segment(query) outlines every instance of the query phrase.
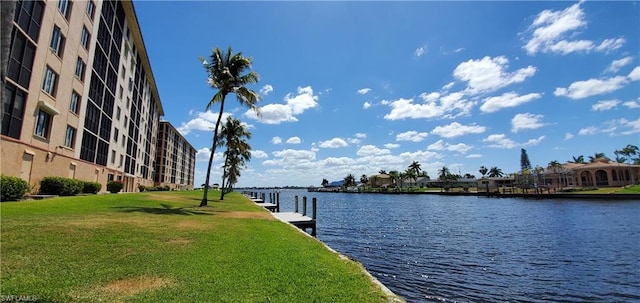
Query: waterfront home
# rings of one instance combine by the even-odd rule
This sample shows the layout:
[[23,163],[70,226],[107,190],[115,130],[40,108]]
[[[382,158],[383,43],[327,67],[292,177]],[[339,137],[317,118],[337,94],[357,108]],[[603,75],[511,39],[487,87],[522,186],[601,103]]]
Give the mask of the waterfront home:
[[612,162],[605,158],[598,158],[590,163],[566,163],[562,167],[572,171],[577,177],[576,184],[580,187],[615,187],[638,184],[640,177],[640,165],[635,165],[623,163]]
[[505,188],[511,190],[515,184],[515,178],[511,176],[507,177],[484,177],[476,180],[477,193],[498,192],[504,192]]

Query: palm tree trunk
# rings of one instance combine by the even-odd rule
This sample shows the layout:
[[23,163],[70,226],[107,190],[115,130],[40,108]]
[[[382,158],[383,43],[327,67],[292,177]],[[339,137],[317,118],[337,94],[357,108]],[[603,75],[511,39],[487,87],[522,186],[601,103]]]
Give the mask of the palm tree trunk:
[[208,191],[211,171],[212,165],[213,160],[218,139],[218,130],[221,120],[224,106],[224,102],[226,98],[226,93],[222,98],[221,105],[214,131],[214,135],[213,142],[209,159],[206,177],[205,182],[205,186],[202,200],[199,207],[206,206],[208,202]]
[[226,169],[228,164],[228,154],[225,158],[225,162],[223,168],[223,173],[221,187],[221,191],[220,200],[224,200],[225,190],[225,184],[226,176],[225,178],[226,173]]

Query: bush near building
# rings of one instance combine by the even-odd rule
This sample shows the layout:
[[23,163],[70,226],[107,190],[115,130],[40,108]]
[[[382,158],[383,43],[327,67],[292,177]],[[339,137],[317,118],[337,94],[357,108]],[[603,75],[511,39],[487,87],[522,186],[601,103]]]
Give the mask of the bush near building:
[[1,175],[1,194],[0,201],[16,201],[22,199],[29,188],[29,186],[27,182],[17,177]]
[[103,185],[98,182],[85,181],[84,184],[82,192],[85,193],[94,194],[96,194],[101,190],[102,186]]
[[107,190],[111,193],[117,193],[121,191],[124,186],[124,184],[120,181],[109,181],[107,184]]
[[44,177],[40,182],[40,193],[43,194],[65,196],[71,196],[76,195],[82,192],[84,188],[84,182],[79,180],[75,179],[60,177]]

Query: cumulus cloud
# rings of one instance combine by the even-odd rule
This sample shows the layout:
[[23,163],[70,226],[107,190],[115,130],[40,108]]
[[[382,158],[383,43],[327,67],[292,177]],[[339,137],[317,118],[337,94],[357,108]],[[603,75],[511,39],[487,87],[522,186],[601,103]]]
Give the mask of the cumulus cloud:
[[282,143],[282,138],[275,136],[277,137],[273,137],[271,141],[272,144],[277,144],[275,145]]
[[640,118],[633,120],[629,120],[625,118],[620,118],[607,121],[603,123],[599,126],[591,126],[584,128],[580,129],[579,135],[592,135],[602,133],[612,136],[629,135],[636,134],[640,133]]
[[470,154],[465,157],[467,158],[480,158],[483,156],[480,154]]
[[396,135],[396,140],[399,141],[406,141],[419,142],[423,140],[428,136],[427,132],[407,131]]
[[265,152],[261,150],[251,150],[251,154],[252,158],[268,158],[268,154]]
[[400,146],[400,144],[390,143],[386,143],[388,144],[384,144],[383,146],[388,149],[392,149],[399,148]]
[[599,129],[593,126],[588,126],[590,127],[583,128],[579,130],[578,134],[581,135],[592,135],[597,133]]
[[626,101],[628,102],[625,102],[621,105],[628,107],[626,108],[633,109],[640,108],[640,102],[636,101]]
[[357,133],[354,135],[357,139],[358,138],[362,139],[367,138],[367,134],[365,133]]
[[248,110],[244,115],[249,118],[254,119],[267,124],[279,124],[283,122],[295,122],[299,120],[294,116],[301,114],[308,109],[313,108],[318,106],[318,95],[314,95],[313,90],[310,86],[305,87],[298,87],[297,94],[289,93],[284,97],[285,104],[268,104],[260,108],[261,116],[259,116],[252,110]]
[[638,66],[634,68],[628,75],[629,80],[634,81],[639,81],[640,79],[640,66]]
[[535,66],[530,66],[511,72],[507,72],[509,60],[505,56],[500,56],[493,58],[487,56],[478,60],[470,60],[459,64],[455,69],[452,75],[457,79],[468,83],[467,92],[474,94],[493,91],[515,83],[520,83],[535,74],[536,70]]
[[315,152],[314,152],[307,150],[302,150],[286,149],[284,150],[278,151],[274,151],[273,154],[276,157],[283,158],[283,159],[295,161],[296,160],[315,160],[316,156]]
[[348,144],[344,139],[340,138],[334,138],[329,140],[321,142],[320,141],[319,147],[324,148],[339,148],[348,146]]
[[541,141],[545,139],[545,137],[544,135],[537,138],[531,139],[524,143],[523,146],[533,146],[538,145]]
[[291,138],[287,139],[286,143],[289,144],[300,144],[302,141],[299,137],[295,136],[293,137],[289,137]]
[[364,95],[370,92],[371,90],[371,88],[364,88],[357,90],[357,93],[363,95]]
[[511,149],[516,147],[519,145],[514,141],[512,140],[507,138],[506,135],[502,134],[492,134],[482,140],[484,142],[488,143],[488,147],[498,148]]
[[584,1],[580,1],[563,10],[557,11],[549,10],[545,10],[539,13],[527,30],[531,33],[531,37],[523,47],[530,56],[540,52],[548,53],[567,54],[574,52],[587,52],[591,51],[608,52],[615,50],[623,46],[626,41],[622,38],[617,38],[605,39],[599,44],[589,40],[573,40],[580,30],[587,27],[587,22],[583,11],[580,6]]
[[463,125],[457,122],[453,122],[448,125],[438,126],[434,128],[430,133],[438,135],[441,137],[447,138],[451,138],[461,136],[467,134],[477,134],[485,132],[486,128],[485,127],[474,124],[467,125]]
[[414,103],[414,99],[407,99],[401,98],[394,101],[383,100],[381,104],[391,106],[391,111],[384,116],[384,119],[391,120],[413,119],[428,118],[426,119],[437,118],[455,118],[460,116],[469,115],[475,103],[474,102],[463,98],[465,94],[459,93],[454,93],[442,96],[432,93],[423,93],[420,96],[423,101],[422,103]]
[[520,113],[522,114],[517,114],[512,118],[511,123],[512,127],[511,131],[515,133],[521,130],[532,129],[536,129],[545,125],[540,120],[545,116],[527,113]]
[[369,102],[367,101],[363,103],[363,109],[367,109],[371,107],[373,105]]
[[421,46],[414,51],[414,55],[418,57],[420,57],[426,53],[427,51],[427,50],[426,46]]
[[524,95],[519,95],[514,92],[508,92],[499,96],[489,97],[484,99],[483,103],[480,107],[480,111],[487,113],[492,113],[500,110],[504,108],[509,108],[516,107],[525,103],[541,98],[542,95],[538,93],[531,93]]
[[566,141],[571,139],[575,136],[571,133],[567,132],[564,137],[564,141]]
[[388,149],[381,149],[373,145],[365,145],[360,147],[356,153],[359,156],[377,156],[390,154],[392,152]]
[[596,95],[605,94],[618,90],[628,83],[627,77],[621,76],[610,77],[612,78],[598,79],[589,79],[589,80],[573,82],[568,88],[559,87],[554,90],[554,95],[568,97],[572,99],[581,99]]
[[205,147],[198,150],[197,149],[196,156],[196,160],[199,161],[208,161],[211,154],[211,150],[210,149]]
[[473,148],[472,146],[463,143],[453,144],[445,143],[442,139],[438,141],[431,144],[427,147],[427,150],[433,150],[440,151],[444,150],[457,152],[463,154]]
[[[183,122],[180,126],[176,128],[183,136],[189,134],[190,132],[195,130],[200,131],[213,132],[218,116],[218,112],[215,113],[211,111],[204,112],[190,112],[189,114],[195,117],[187,122]],[[230,113],[224,112],[222,116],[221,121],[226,121],[227,117],[231,115]]]
[[613,61],[606,70],[608,72],[615,73],[619,71],[622,67],[626,66],[632,62],[633,60],[632,56],[629,56],[616,60]]
[[620,102],[621,101],[617,100],[613,99],[614,100],[605,100],[599,101],[596,103],[592,105],[592,110],[595,111],[604,111],[612,109],[616,107]]
[[260,94],[265,96],[269,94],[269,93],[273,91],[273,86],[268,84],[265,84],[260,90]]

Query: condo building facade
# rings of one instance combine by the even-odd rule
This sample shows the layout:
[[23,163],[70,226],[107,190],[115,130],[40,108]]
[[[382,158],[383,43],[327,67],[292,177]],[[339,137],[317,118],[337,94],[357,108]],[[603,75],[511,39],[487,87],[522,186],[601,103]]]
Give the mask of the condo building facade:
[[[20,177],[34,186],[45,176],[60,176],[101,183],[105,192],[107,181],[118,180],[124,183],[124,191],[137,191],[139,186],[154,186],[160,119],[164,112],[132,1],[101,1],[39,0],[35,1],[17,1],[11,39],[11,46],[3,99],[1,173]],[[192,148],[185,139],[183,144]],[[195,171],[193,167],[185,172]]]
[[194,174],[196,151],[180,133],[176,130],[174,126],[167,122],[161,120],[159,130],[158,143],[154,181],[157,186],[168,186],[172,188],[181,190],[194,188]]

